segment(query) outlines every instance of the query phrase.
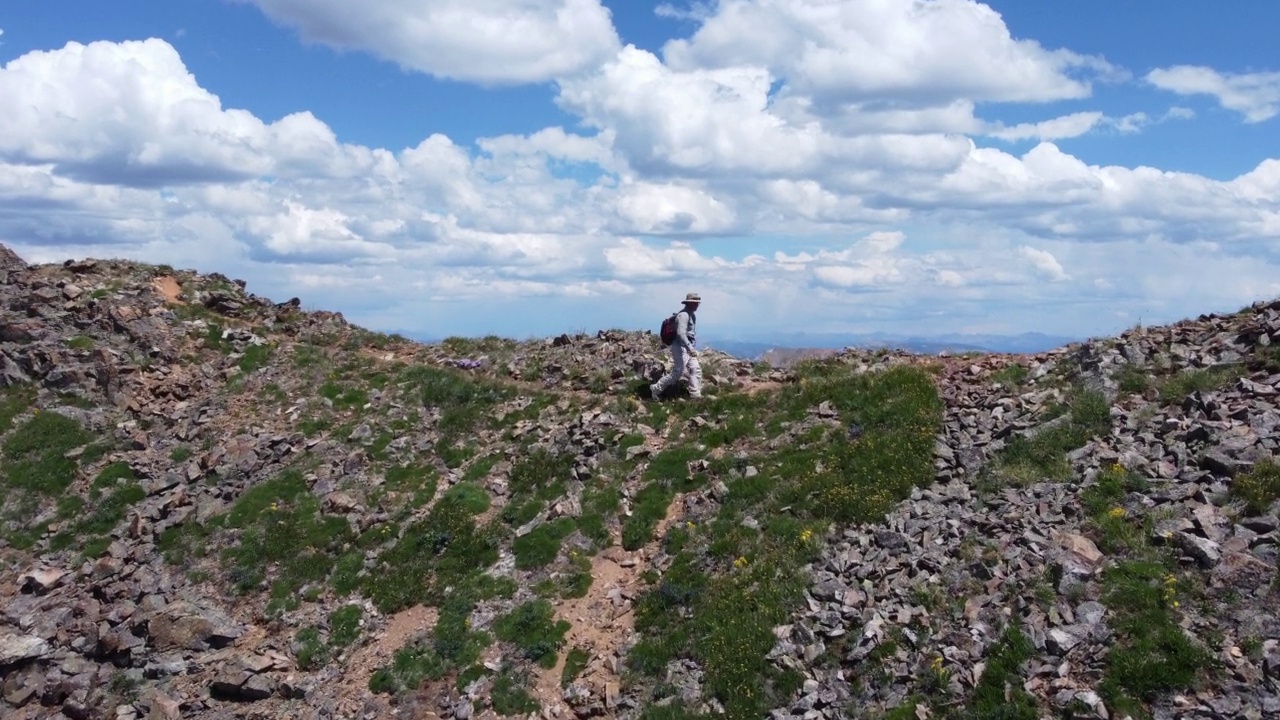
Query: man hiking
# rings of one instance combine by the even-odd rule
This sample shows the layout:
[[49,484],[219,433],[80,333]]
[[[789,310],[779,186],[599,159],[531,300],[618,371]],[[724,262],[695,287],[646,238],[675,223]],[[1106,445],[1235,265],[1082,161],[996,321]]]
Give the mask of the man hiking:
[[651,398],[658,401],[664,391],[683,377],[686,379],[689,396],[693,398],[701,398],[701,373],[696,346],[696,312],[700,303],[700,296],[696,293],[688,293],[683,303],[683,309],[675,315],[675,331],[670,343],[673,360],[673,369],[650,387]]

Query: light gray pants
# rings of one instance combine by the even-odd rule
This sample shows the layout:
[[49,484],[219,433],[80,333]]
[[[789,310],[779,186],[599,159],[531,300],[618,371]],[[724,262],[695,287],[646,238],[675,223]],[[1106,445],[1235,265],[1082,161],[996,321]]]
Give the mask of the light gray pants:
[[677,343],[671,346],[673,361],[673,369],[656,382],[653,388],[655,396],[659,395],[672,385],[680,381],[682,377],[686,379],[689,395],[695,397],[701,397],[701,371],[699,362],[697,357],[689,355],[682,346]]

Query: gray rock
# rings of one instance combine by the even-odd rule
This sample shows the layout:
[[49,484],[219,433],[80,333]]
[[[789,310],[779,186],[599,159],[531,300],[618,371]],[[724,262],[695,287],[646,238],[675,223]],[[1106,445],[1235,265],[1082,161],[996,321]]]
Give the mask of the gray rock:
[[0,666],[15,665],[27,661],[47,656],[52,650],[50,644],[43,639],[35,636],[16,634],[6,629],[0,628]]
[[1176,542],[1183,550],[1196,559],[1201,566],[1210,569],[1218,565],[1222,558],[1221,546],[1214,541],[1185,532],[1178,532],[1173,536]]

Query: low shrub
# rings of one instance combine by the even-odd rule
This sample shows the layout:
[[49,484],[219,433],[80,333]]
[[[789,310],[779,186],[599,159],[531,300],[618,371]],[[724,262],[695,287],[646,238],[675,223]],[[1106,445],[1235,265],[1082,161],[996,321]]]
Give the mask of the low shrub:
[[554,621],[554,608],[546,600],[534,600],[518,606],[509,613],[499,618],[494,625],[494,631],[499,639],[516,645],[525,657],[548,669],[554,667],[557,660],[557,652],[564,642],[564,637],[570,627],[570,623],[564,620]]
[[1234,479],[1231,486],[1231,494],[1236,498],[1244,501],[1246,512],[1255,515],[1264,514],[1280,497],[1280,465],[1273,460],[1265,460],[1258,463],[1252,468]]

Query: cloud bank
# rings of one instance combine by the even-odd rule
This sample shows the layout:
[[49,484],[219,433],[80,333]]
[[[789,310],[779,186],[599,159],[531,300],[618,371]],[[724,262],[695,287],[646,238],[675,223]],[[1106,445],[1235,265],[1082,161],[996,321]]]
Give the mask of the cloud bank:
[[[691,13],[697,29],[655,53],[622,43],[598,0],[495,0],[351,3],[250,0],[306,40],[370,53],[416,71],[479,83],[548,82],[558,104],[582,124],[468,141],[433,133],[407,149],[344,144],[323,120],[303,111],[268,123],[245,110],[224,107],[164,40],[76,43],[20,56],[0,70],[0,172],[0,238],[35,260],[120,255],[243,276],[263,295],[305,297],[376,327],[433,335],[499,333],[527,336],[578,328],[650,326],[654,310],[694,288],[706,297],[705,313],[724,334],[759,328],[833,330],[1107,332],[1142,318],[1175,317],[1280,294],[1280,159],[1261,158],[1252,170],[1227,180],[1165,170],[1084,162],[1055,143],[1103,129],[1127,135],[1189,111],[1157,109],[1116,117],[1089,109],[1008,126],[979,116],[979,106],[1089,100],[1094,84],[1127,82],[1127,72],[1103,59],[1012,37],[996,12],[969,0],[838,2],[831,0],[724,0]],[[1277,113],[1272,74],[1229,76],[1199,67],[1149,72],[1144,82],[1182,94],[1207,92],[1251,122],[1264,122]]]

